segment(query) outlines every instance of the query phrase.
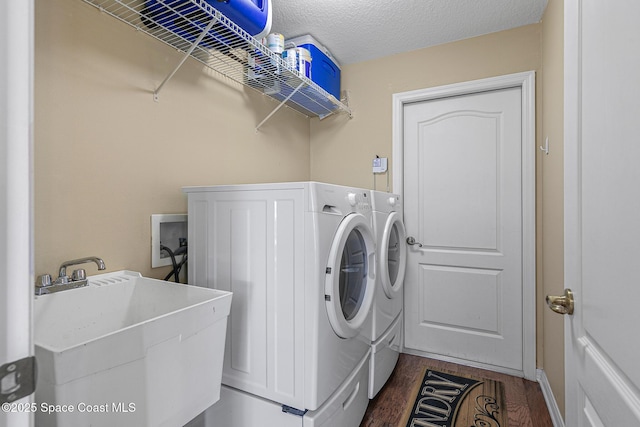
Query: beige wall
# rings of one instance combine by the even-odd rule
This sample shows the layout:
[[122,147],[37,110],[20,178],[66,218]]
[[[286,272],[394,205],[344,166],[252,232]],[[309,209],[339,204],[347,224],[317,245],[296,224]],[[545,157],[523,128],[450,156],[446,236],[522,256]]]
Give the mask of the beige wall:
[[[540,254],[539,261],[542,265],[542,294],[561,295],[564,287],[563,192],[563,19],[563,0],[550,0],[542,20],[542,41],[543,63],[542,75],[543,91],[542,125],[544,138],[548,137],[550,150],[549,155],[540,154],[539,161],[542,173],[541,191],[542,197],[542,238],[539,244]],[[538,331],[543,337],[543,365],[560,409],[564,414],[564,348],[563,317],[546,309],[543,312],[543,329]]]
[[[564,398],[563,367],[562,318],[551,315],[544,303],[544,295],[562,288],[562,184],[562,0],[551,0],[544,24],[537,24],[348,66],[342,68],[343,77],[342,86],[349,91],[349,101],[355,115],[350,121],[340,117],[323,121],[311,120],[311,179],[372,188],[371,160],[377,155],[388,158],[392,165],[392,94],[401,92],[532,70],[536,71],[537,122],[536,168],[537,262],[537,364],[548,372],[553,391],[562,409]],[[552,155],[544,156],[537,148],[545,137],[549,135],[552,147]],[[386,176],[380,174],[376,179],[377,189],[386,189]]]
[[[190,59],[160,92],[160,102],[153,102],[152,91],[171,70],[180,58],[177,52],[79,0],[36,0],[35,95],[35,274],[56,273],[61,261],[89,255],[102,256],[109,271],[127,268],[155,277],[164,277],[168,268],[150,269],[150,215],[154,213],[186,213],[186,199],[180,189],[187,185],[309,180],[309,119],[287,108],[282,109],[256,134],[255,127],[277,104],[254,91],[224,80]],[[87,274],[95,274],[95,267],[87,266]]]
[[[371,162],[375,155],[389,158],[391,165],[392,135],[392,94],[400,92],[531,70],[539,71],[541,66],[540,25],[530,25],[524,27],[415,51],[342,67],[342,88],[349,90],[349,101],[353,111],[353,119],[349,120],[339,116],[322,121],[312,120],[311,129],[311,179],[370,188],[373,184]],[[381,175],[377,177],[377,189],[386,189],[386,177]]]

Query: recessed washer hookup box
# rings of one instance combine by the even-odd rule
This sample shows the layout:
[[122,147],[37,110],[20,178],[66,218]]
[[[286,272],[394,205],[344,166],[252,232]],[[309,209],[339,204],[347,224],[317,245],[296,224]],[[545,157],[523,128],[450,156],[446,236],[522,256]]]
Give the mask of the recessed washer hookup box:
[[309,50],[311,54],[311,80],[331,94],[338,100],[340,100],[341,82],[340,84],[341,72],[340,67],[327,48],[325,47],[310,35],[301,36],[286,40],[285,44],[285,48],[295,45],[295,47],[301,47]]

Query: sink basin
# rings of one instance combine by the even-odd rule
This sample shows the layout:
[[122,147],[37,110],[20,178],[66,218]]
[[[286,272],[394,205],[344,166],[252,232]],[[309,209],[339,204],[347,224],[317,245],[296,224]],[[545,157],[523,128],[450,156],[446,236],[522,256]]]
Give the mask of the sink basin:
[[219,399],[227,319],[230,309],[231,293],[223,291],[173,283],[142,277],[140,273],[127,271],[91,276],[86,287],[35,297],[34,310],[35,351],[38,364],[38,380],[35,398],[37,404],[36,425],[40,427],[59,426],[182,426]]

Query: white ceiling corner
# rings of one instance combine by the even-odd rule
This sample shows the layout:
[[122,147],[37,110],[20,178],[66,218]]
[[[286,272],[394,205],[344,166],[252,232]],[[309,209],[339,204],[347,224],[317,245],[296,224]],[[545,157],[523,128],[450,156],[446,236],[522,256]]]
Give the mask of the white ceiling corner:
[[273,14],[272,32],[282,33],[287,38],[310,34],[330,51],[340,65],[356,63],[454,41],[540,22],[548,0],[394,0],[373,3],[360,0],[272,0]]

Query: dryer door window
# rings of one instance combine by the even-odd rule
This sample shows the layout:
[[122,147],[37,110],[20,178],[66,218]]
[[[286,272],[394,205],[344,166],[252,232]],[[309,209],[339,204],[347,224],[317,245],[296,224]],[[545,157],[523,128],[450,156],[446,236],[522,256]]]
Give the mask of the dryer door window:
[[333,242],[326,271],[325,298],[329,320],[336,334],[344,338],[349,338],[358,334],[367,318],[372,303],[375,283],[375,253],[373,237],[367,220],[362,214],[350,214],[341,222]]
[[353,229],[348,236],[342,254],[339,273],[339,297],[343,315],[347,321],[351,321],[357,314],[361,307],[367,286],[368,262],[366,255],[367,250],[365,242],[361,232],[357,229]]
[[393,298],[399,295],[404,281],[404,277],[406,266],[407,249],[405,244],[406,234],[402,220],[398,212],[392,212],[388,217],[384,227],[383,236],[381,243],[379,260],[380,262],[380,281],[385,294],[389,298]]

